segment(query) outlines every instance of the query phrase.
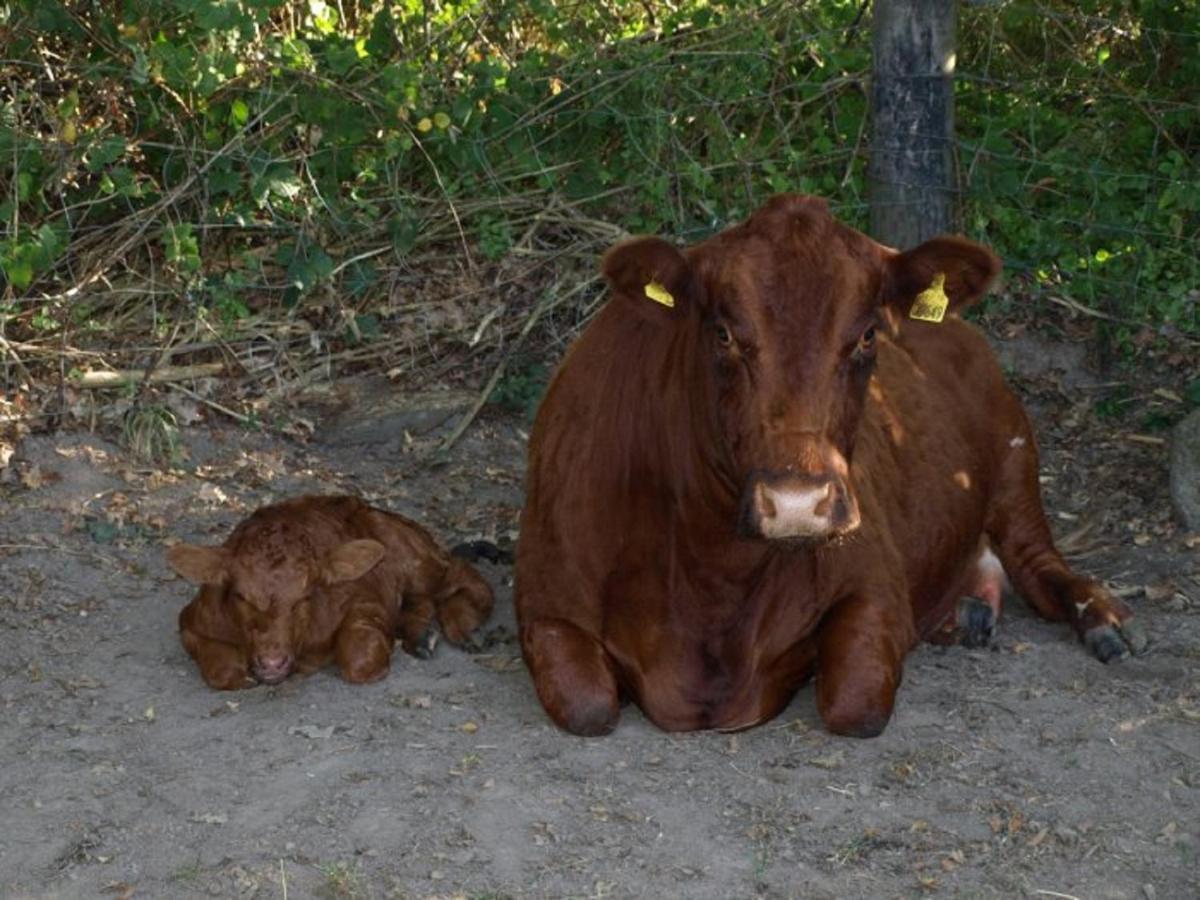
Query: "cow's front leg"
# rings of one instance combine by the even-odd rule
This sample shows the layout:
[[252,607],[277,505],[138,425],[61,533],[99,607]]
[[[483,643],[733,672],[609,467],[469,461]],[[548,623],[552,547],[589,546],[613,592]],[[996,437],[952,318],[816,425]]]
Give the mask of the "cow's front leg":
[[903,657],[912,643],[912,624],[902,615],[905,605],[899,598],[871,599],[856,595],[841,601],[826,614],[818,630],[817,707],[825,726],[835,734],[865,738],[880,735],[891,716],[896,692],[901,682]]
[[619,695],[614,665],[606,650],[595,637],[570,621],[558,618],[538,618],[524,624],[521,631],[521,641],[526,662],[532,676],[539,699],[552,720],[561,728],[571,733],[584,736],[599,736],[613,731],[619,716]]

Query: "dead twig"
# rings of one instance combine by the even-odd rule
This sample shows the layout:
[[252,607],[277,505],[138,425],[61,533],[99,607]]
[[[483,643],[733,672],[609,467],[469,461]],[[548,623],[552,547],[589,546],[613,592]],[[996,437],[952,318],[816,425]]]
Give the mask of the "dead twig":
[[204,397],[180,384],[176,383],[171,385],[171,389],[177,391],[214,410],[245,425],[253,422],[252,418],[229,408],[210,399]]
[[592,282],[586,281],[564,294],[558,294],[559,282],[547,290],[526,320],[520,332],[493,371],[491,376],[470,410],[462,418],[454,430],[445,440],[439,448],[439,452],[446,452],[458,441],[484,406],[507,369],[509,363],[537,322],[545,312],[584,290]]

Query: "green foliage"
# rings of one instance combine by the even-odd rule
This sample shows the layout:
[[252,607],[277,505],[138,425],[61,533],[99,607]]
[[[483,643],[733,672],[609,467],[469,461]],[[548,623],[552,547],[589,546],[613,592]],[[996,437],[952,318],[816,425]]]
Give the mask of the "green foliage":
[[1110,0],[1074,2],[1019,2],[965,8],[959,27],[964,62],[957,83],[957,119],[963,167],[969,171],[969,224],[1004,251],[1010,264],[1029,270],[1044,289],[1072,295],[1086,304],[1132,320],[1169,323],[1193,333],[1200,331],[1200,255],[1200,108],[1194,86],[1200,82],[1200,3],[1135,3]]
[[[492,261],[519,249],[536,217],[563,211],[641,231],[700,237],[744,214],[775,190],[824,193],[850,223],[865,226],[869,29],[858,0],[798,5],[755,0],[619,0],[563,6],[544,0],[362,0],[131,0],[105,6],[76,0],[9,0],[0,18],[8,43],[0,128],[0,269],[8,297],[32,304],[21,324],[52,331],[64,317],[39,312],[41,296],[62,294],[83,276],[119,267],[170,278],[183,296],[230,329],[259,309],[302,309],[332,295],[356,306],[346,342],[367,341],[383,328],[370,304],[388,292],[376,269],[464,231],[475,254]],[[989,241],[1040,285],[1118,314],[1199,333],[1200,144],[1200,4],[1045,0],[964,6],[961,13],[957,116],[966,231]],[[105,257],[107,233],[122,258]]]
[[1184,393],[1184,399],[1189,408],[1200,408],[1200,379],[1196,379],[1190,383]]
[[178,428],[174,414],[165,406],[150,404],[134,406],[125,414],[122,431],[122,442],[136,456],[147,461],[166,464],[179,461],[180,450]]
[[520,364],[514,367],[498,382],[489,399],[491,403],[509,411],[518,413],[531,423],[547,387],[550,371],[546,365],[526,359]]

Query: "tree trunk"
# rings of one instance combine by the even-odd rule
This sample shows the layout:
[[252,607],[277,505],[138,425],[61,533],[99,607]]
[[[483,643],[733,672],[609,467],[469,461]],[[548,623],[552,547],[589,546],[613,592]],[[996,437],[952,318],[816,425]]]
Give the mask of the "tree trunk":
[[955,59],[956,10],[954,0],[874,0],[873,42],[874,62],[872,93],[873,134],[869,168],[871,232],[877,240],[900,249],[909,248],[933,236],[954,230],[953,127],[953,74]]

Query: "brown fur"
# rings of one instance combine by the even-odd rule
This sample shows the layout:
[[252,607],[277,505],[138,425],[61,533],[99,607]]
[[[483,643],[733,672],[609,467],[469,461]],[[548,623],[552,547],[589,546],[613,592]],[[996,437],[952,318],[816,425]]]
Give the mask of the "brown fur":
[[202,587],[180,614],[181,640],[211,688],[227,690],[280,680],[292,671],[311,672],[334,661],[345,680],[357,683],[375,681],[387,675],[395,637],[410,654],[421,650],[435,615],[449,641],[461,644],[491,613],[493,592],[484,580],[465,562],[449,557],[421,526],[401,516],[371,507],[349,496],[307,496],[261,508],[238,526],[220,548],[178,544],[168,551],[168,562],[178,573]]
[[[614,296],[569,351],[555,376],[534,425],[517,563],[515,600],[523,649],[541,702],[557,725],[577,734],[601,734],[615,727],[621,700],[631,699],[664,730],[740,729],[772,718],[815,672],[819,713],[833,732],[863,736],[880,733],[891,714],[905,653],[952,615],[986,535],[1017,588],[1043,617],[1070,620],[1082,636],[1123,637],[1130,611],[1095,583],[1072,573],[1053,546],[1038,492],[1036,450],[1030,426],[983,337],[955,313],[979,298],[1000,270],[992,252],[963,238],[938,238],[901,255],[834,221],[820,200],[789,195],[775,198],[747,221],[681,253],[660,239],[639,239],[614,247],[603,263]],[[819,540],[765,540],[746,511],[754,486],[781,480],[828,482],[861,511],[861,525],[845,516],[837,532]],[[941,325],[907,319],[913,299],[942,272],[951,307]],[[676,298],[672,310],[646,299],[643,286],[654,279]]]

